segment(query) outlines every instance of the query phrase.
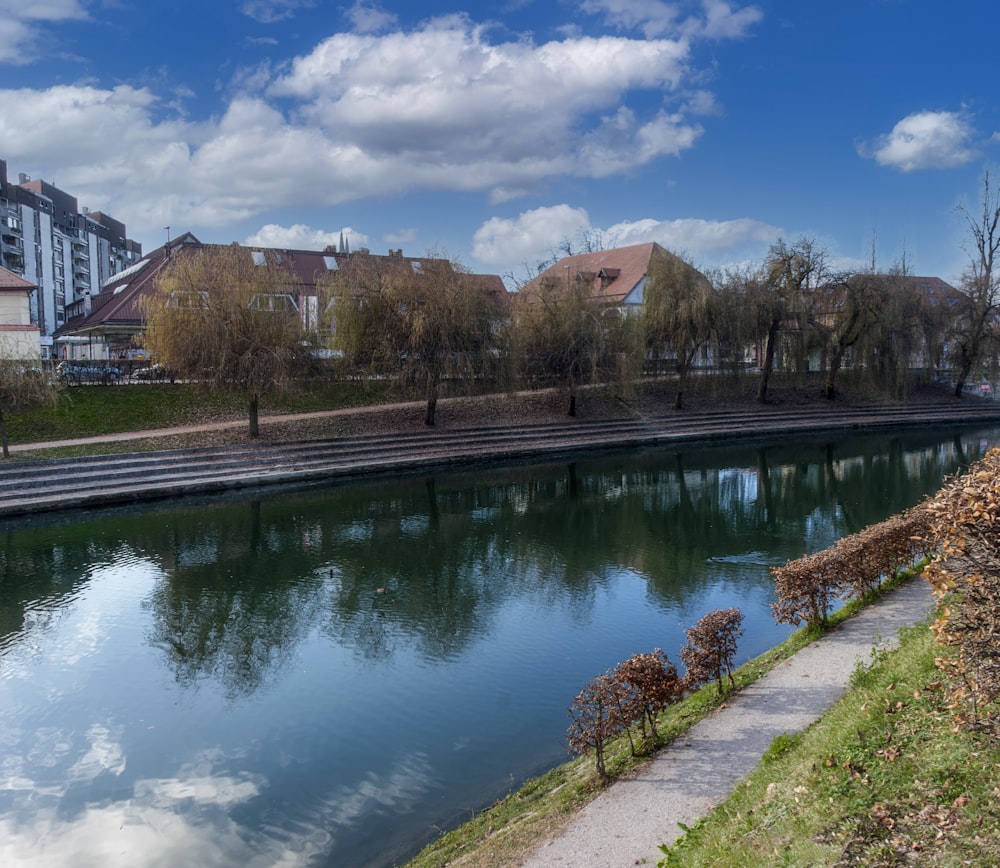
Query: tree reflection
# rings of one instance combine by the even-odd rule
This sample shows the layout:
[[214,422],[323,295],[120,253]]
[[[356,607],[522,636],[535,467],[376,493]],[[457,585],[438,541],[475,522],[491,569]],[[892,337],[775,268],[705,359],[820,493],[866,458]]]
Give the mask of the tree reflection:
[[[645,580],[648,594],[670,607],[683,607],[717,576],[720,561],[781,552],[788,558],[818,548],[919,501],[970,455],[978,455],[978,434],[952,437],[909,435],[842,442],[818,439],[793,448],[767,444],[684,451],[652,450],[575,461],[567,465],[538,464],[385,483],[317,488],[246,500],[222,499],[205,504],[107,513],[93,518],[5,525],[0,558],[0,648],[24,635],[26,612],[42,599],[64,606],[88,580],[95,564],[112,562],[124,539],[136,555],[156,564],[163,573],[146,602],[152,616],[147,640],[162,651],[167,665],[181,684],[211,679],[232,699],[256,693],[273,681],[310,635],[323,636],[375,666],[406,650],[433,661],[453,659],[488,632],[505,605],[516,600],[544,610],[562,607],[583,621],[599,597],[598,591],[625,569]],[[766,566],[739,578],[770,589]]]

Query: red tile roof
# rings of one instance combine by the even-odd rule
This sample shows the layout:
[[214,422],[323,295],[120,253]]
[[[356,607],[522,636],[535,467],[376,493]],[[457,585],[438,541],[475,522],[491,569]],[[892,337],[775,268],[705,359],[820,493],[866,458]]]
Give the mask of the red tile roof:
[[519,293],[528,298],[545,286],[558,286],[571,280],[581,280],[589,284],[592,297],[612,305],[637,304],[641,302],[641,290],[643,282],[654,262],[676,256],[655,242],[641,244],[568,256],[561,259],[543,271],[520,289]]
[[0,266],[0,291],[27,291],[37,289],[36,285],[4,267]]

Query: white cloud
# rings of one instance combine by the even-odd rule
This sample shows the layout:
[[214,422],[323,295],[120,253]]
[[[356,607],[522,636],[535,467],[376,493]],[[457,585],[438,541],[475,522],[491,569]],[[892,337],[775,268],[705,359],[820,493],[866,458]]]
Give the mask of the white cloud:
[[760,254],[783,233],[780,228],[749,218],[721,221],[698,219],[656,220],[652,218],[615,224],[605,228],[592,227],[587,211],[563,204],[524,212],[515,219],[493,218],[481,226],[474,235],[473,252],[475,258],[489,265],[501,267],[512,262],[521,262],[529,265],[546,260],[565,240],[571,242],[585,234],[597,233],[609,246],[620,247],[655,241],[670,250],[690,257],[701,263],[726,264]]
[[[71,191],[82,204],[125,220],[133,237],[169,226],[188,229],[223,227],[275,208],[323,208],[369,197],[388,197],[425,190],[485,193],[496,203],[539,190],[539,185],[562,177],[591,178],[624,174],[692,148],[703,130],[692,118],[714,107],[711,93],[687,86],[696,76],[690,69],[690,36],[633,39],[622,36],[577,37],[537,44],[526,38],[490,42],[487,30],[462,15],[426,21],[413,31],[338,33],[286,65],[264,63],[236,71],[228,102],[217,116],[194,122],[149,88],[58,86],[43,90],[0,90],[0,151],[11,166]],[[374,3],[360,0],[348,14],[358,29],[372,31],[395,22]],[[287,13],[302,4],[296,0],[243,5],[259,17]],[[664,4],[635,3],[634,19],[673,21]],[[64,16],[84,14],[78,2],[45,0]]]
[[701,32],[706,38],[717,39],[739,39],[745,37],[752,26],[760,21],[764,15],[756,6],[750,6],[734,10],[732,5],[722,0],[704,0],[705,20]]
[[[894,126],[891,132],[878,140],[871,154],[880,165],[893,167],[905,172],[923,169],[951,168],[964,165],[976,158],[977,154],[971,143],[975,131],[966,117],[962,113],[922,111],[906,116]],[[867,147],[861,145],[858,152],[867,157]]]
[[34,3],[21,0],[0,0],[0,63],[25,64],[34,60],[39,54],[40,25],[64,21],[88,19],[88,14],[81,0],[38,0]]
[[739,250],[749,245],[768,245],[775,241],[782,233],[778,227],[749,218],[721,221],[689,218],[665,221],[649,219],[619,223],[604,229],[604,236],[615,239],[616,246],[623,246],[654,241],[673,251],[700,257],[713,256]]
[[563,204],[526,211],[513,220],[493,218],[488,221],[474,233],[472,255],[478,260],[491,266],[503,266],[518,262],[530,265],[550,257],[553,249],[566,239],[573,239],[590,227],[590,220],[586,210]]
[[376,3],[363,0],[357,0],[354,4],[346,13],[347,17],[355,31],[361,33],[373,33],[381,31],[395,25],[398,17],[394,14],[386,11]]
[[333,231],[327,231],[310,227],[303,224],[296,224],[286,227],[275,224],[266,224],[244,241],[245,245],[286,249],[321,250],[328,246],[339,246],[341,235],[352,250],[366,244],[369,238],[349,227]]
[[247,0],[241,6],[241,11],[249,17],[261,23],[268,24],[292,17],[298,9],[314,6],[313,0]]
[[681,21],[677,3],[660,0],[583,0],[580,10],[588,14],[602,15],[607,24],[623,30],[639,30],[648,38],[655,38],[671,32],[712,39],[742,38],[763,16],[758,7],[750,6],[734,9],[731,4],[722,0],[702,0],[703,16],[691,16]]

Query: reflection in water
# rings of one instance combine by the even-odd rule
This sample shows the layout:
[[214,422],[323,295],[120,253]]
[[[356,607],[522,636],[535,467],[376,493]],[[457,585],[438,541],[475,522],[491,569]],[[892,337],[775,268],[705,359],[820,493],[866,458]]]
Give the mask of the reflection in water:
[[566,707],[582,683],[633,653],[662,646],[676,660],[686,628],[710,609],[737,604],[745,613],[744,660],[781,640],[787,631],[770,619],[770,566],[814,550],[918,501],[997,438],[979,433],[941,436],[913,435],[835,442],[818,439],[794,448],[752,445],[680,453],[662,450],[377,484],[319,487],[249,499],[227,498],[7,523],[0,526],[0,828],[7,864],[387,865],[402,860],[435,834],[565,756]]

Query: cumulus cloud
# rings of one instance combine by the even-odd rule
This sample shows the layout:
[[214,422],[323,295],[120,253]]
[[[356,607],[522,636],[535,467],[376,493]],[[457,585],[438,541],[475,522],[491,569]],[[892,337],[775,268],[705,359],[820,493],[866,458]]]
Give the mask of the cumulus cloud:
[[970,121],[962,113],[922,111],[909,115],[898,122],[889,134],[881,137],[872,149],[865,145],[859,146],[859,154],[872,156],[880,165],[892,167],[907,172],[924,169],[951,168],[964,165],[976,158],[977,152],[972,143],[975,133]]
[[563,204],[524,212],[513,219],[493,218],[482,225],[474,235],[473,255],[482,262],[497,266],[515,261],[530,263],[546,261],[564,241],[572,241],[580,236],[596,234],[615,247],[654,242],[699,261],[720,264],[737,261],[764,250],[782,234],[781,228],[749,218],[721,221],[698,219],[659,220],[650,218],[619,223],[604,228],[594,227],[586,211]]
[[551,251],[566,239],[572,239],[590,227],[590,220],[586,210],[564,204],[522,212],[516,219],[491,218],[474,233],[472,253],[477,260],[490,265],[501,266],[513,262],[532,263],[541,261],[551,256]]
[[328,246],[338,246],[342,236],[352,250],[367,244],[368,237],[348,227],[333,231],[327,231],[299,224],[286,227],[271,223],[264,225],[255,233],[245,239],[245,245],[285,249],[320,250]]
[[[310,51],[285,63],[275,59],[236,73],[226,104],[213,116],[198,121],[173,110],[172,97],[139,87],[58,86],[47,89],[0,90],[0,151],[12,166],[72,191],[82,203],[126,220],[132,236],[166,227],[221,228],[273,209],[329,207],[370,197],[386,198],[421,191],[482,193],[494,202],[508,201],[561,178],[602,178],[626,173],[691,149],[703,132],[695,117],[713,108],[713,100],[691,68],[691,32],[682,32],[669,4],[620,0],[590,5],[612,12],[619,7],[629,20],[661,35],[646,39],[613,34],[535,42],[528,37],[492,39],[493,30],[460,15],[429,20],[407,31],[371,0],[358,0],[346,15],[356,29],[323,39]],[[303,5],[302,0],[245,0],[243,10],[259,19],[287,15]],[[739,26],[722,27],[730,6],[705,0],[700,34],[739,31]],[[78,0],[43,0],[32,7],[67,16],[86,13]],[[19,13],[11,19],[22,24],[31,20]]]

